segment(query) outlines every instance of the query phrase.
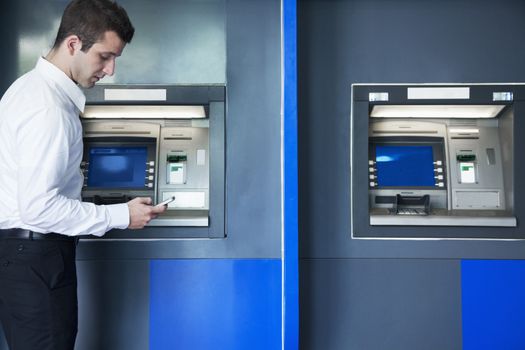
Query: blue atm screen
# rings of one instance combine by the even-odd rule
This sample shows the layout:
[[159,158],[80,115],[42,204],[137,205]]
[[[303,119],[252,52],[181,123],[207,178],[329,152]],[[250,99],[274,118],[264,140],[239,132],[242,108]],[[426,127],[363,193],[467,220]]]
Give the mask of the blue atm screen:
[[424,146],[416,145],[390,146],[376,145],[376,156],[377,176],[378,186],[422,187],[426,186],[435,187],[433,156],[433,151],[432,146]]
[[93,147],[89,149],[89,164],[88,179],[87,183],[88,187],[117,188],[134,188],[138,187],[143,188],[145,184],[145,176],[147,157],[147,147]]

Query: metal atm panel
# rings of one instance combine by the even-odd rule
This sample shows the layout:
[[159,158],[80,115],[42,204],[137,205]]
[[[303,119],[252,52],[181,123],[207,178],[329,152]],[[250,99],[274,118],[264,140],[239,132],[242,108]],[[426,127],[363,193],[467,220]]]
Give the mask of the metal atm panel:
[[[157,86],[149,88],[112,86],[100,88],[94,93],[103,100],[87,105],[82,119],[84,131],[84,157],[82,168],[85,178],[83,200],[102,204],[123,203],[139,196],[152,198],[153,203],[159,203],[168,198],[175,197],[174,201],[168,204],[167,211],[150,222],[144,230],[130,234],[118,229],[108,233],[104,239],[161,239],[173,237],[224,237],[224,107],[223,96],[216,88],[171,86],[161,89]],[[140,96],[150,97],[155,95],[160,101],[140,100]],[[171,227],[180,227],[175,230],[167,230]]]
[[[376,237],[488,237],[503,238],[518,227],[515,206],[514,126],[516,121],[515,110],[520,101],[514,101],[514,86],[488,86],[461,85],[453,86],[405,85],[353,85],[352,124],[352,213],[353,237]],[[365,174],[357,174],[363,166],[363,156],[367,161],[367,180],[368,213],[366,222],[363,216],[365,209],[357,206],[356,198],[365,194],[362,185]],[[357,126],[368,128],[368,139],[357,136]],[[367,142],[368,155],[362,152],[362,145]]]

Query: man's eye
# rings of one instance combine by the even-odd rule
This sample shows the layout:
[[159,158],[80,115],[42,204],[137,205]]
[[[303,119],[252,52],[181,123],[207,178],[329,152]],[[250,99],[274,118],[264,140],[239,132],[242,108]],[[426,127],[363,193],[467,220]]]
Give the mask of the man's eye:
[[110,56],[108,55],[100,55],[100,56],[103,60],[107,60],[110,59]]

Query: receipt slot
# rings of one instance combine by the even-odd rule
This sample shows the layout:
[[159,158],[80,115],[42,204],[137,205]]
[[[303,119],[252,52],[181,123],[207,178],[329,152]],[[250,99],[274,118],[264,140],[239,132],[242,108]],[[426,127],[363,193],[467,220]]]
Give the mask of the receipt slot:
[[[466,151],[462,151],[457,154],[456,158],[459,170],[459,176],[458,181],[462,184],[476,184],[476,155],[471,153],[465,153]],[[492,150],[492,164],[495,164],[494,157],[495,159],[494,153],[494,149],[490,149]]]
[[[146,237],[151,238],[158,234],[161,238],[180,237],[224,237],[224,112],[224,87],[156,86],[97,86],[94,93],[90,92],[82,119],[84,134],[84,153],[81,169],[84,175],[83,200],[100,204],[124,203],[136,197],[150,197],[155,204],[173,198],[167,205],[167,211],[149,223],[147,227],[155,227],[155,233],[142,233]],[[128,233],[114,231],[105,236],[116,238],[127,238]],[[141,234],[133,232],[133,239],[140,238]],[[166,230],[167,227],[181,227],[176,230]]]
[[182,152],[178,152],[181,154],[172,154],[167,156],[167,163],[166,168],[167,172],[166,177],[166,183],[172,185],[179,184],[181,185],[186,183],[186,173],[185,169],[187,168],[187,155]]
[[[352,149],[351,195],[352,209],[352,233],[353,237],[446,238],[525,238],[525,234],[520,232],[517,208],[522,197],[516,192],[525,174],[523,167],[515,159],[522,141],[515,137],[524,126],[525,113],[521,97],[524,86],[518,85],[356,85],[352,87],[351,141]],[[369,204],[363,207],[363,198]]]

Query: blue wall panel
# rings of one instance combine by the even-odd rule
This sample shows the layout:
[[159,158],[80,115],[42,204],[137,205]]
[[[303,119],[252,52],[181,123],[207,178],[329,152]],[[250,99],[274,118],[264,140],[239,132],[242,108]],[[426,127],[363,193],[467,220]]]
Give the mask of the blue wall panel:
[[463,350],[483,350],[488,349],[515,350],[521,350],[525,349],[525,296],[525,261],[519,260],[463,260],[462,265],[462,306]]
[[297,130],[297,9],[296,0],[282,0],[283,48],[283,73],[284,77],[283,102],[284,115],[283,126],[284,130],[283,141],[283,158],[284,162],[283,181],[284,201],[283,205],[284,213],[284,298],[284,350],[298,350],[299,316],[298,245],[298,174],[297,151],[298,147]]
[[255,349],[281,349],[281,261],[277,259],[234,259],[221,260],[209,259],[191,259],[187,260],[151,260],[150,283],[150,350],[170,350]]

